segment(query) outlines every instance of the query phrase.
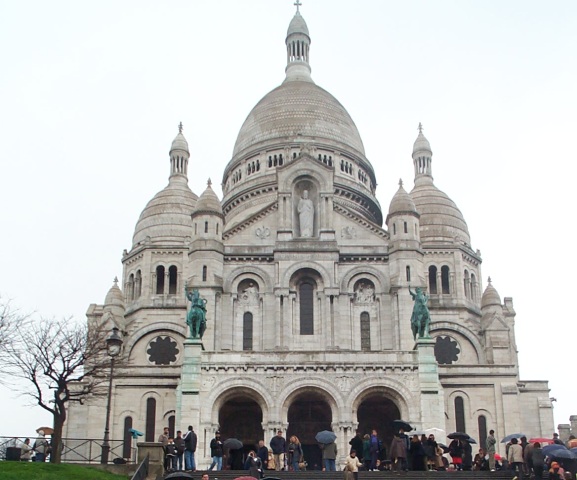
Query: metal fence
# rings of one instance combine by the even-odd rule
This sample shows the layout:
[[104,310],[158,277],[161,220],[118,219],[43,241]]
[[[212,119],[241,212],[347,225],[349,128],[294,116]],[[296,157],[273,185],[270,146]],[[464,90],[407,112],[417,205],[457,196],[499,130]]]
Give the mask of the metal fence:
[[144,480],[148,477],[149,465],[149,455],[147,455],[138,468],[132,477],[131,480]]
[[[62,438],[62,462],[67,463],[100,463],[102,448],[102,439],[92,439]],[[122,463],[131,462],[135,457],[135,450],[132,445],[126,446],[124,440],[109,440],[110,445],[109,462],[116,463]],[[0,459],[5,460],[7,447],[21,447],[26,437],[0,437]],[[34,438],[30,438],[30,447],[34,444]],[[131,453],[126,457],[123,456],[129,452]]]

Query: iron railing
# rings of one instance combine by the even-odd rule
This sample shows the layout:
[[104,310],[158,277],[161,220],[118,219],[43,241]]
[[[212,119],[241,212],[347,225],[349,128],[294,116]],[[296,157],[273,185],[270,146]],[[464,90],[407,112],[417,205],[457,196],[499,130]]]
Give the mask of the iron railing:
[[149,466],[149,455],[147,455],[141,463],[132,477],[131,480],[146,480],[147,476],[148,476]]
[[[100,463],[102,451],[103,439],[93,439],[63,438],[61,459],[63,463]],[[123,457],[127,451],[124,440],[109,440],[110,448],[109,461],[112,463],[130,463],[135,457],[135,449],[130,445],[130,457]],[[21,447],[26,437],[0,437],[0,459],[5,460],[6,456],[6,449],[9,447]],[[33,446],[35,438],[30,437],[30,446]]]

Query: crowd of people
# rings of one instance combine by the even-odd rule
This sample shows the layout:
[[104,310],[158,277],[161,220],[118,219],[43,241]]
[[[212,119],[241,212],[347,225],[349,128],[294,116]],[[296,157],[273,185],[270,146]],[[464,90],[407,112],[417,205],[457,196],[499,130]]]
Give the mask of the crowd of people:
[[[536,480],[564,480],[570,476],[561,463],[544,455],[539,442],[528,443],[527,437],[513,438],[506,446],[506,455],[502,457],[496,453],[497,442],[492,429],[484,442],[485,448],[480,448],[474,455],[472,443],[477,443],[468,436],[453,438],[448,446],[437,442],[434,434],[422,435],[407,433],[402,429],[395,433],[388,450],[379,437],[377,431],[373,429],[370,435],[359,432],[349,441],[350,449],[343,466],[345,477],[356,478],[359,471],[428,471],[434,470],[493,471],[509,468],[516,478],[530,477]],[[210,443],[211,463],[208,470],[228,468],[232,470],[247,470],[250,476],[261,478],[265,470],[282,470],[299,471],[307,468],[302,444],[295,434],[285,439],[282,430],[278,430],[267,447],[262,439],[253,450],[247,452],[242,444],[225,446],[218,431]],[[191,425],[185,434],[178,430],[175,438],[170,438],[168,426],[158,439],[165,449],[165,467],[167,471],[179,470],[196,471],[197,436]],[[337,471],[338,452],[336,444],[332,442],[319,444],[322,454],[322,471]],[[562,443],[556,433],[551,442]]]

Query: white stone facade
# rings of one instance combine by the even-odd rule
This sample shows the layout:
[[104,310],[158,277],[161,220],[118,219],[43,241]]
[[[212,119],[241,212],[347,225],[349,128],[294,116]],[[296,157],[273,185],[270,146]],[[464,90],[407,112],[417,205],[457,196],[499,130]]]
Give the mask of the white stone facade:
[[[551,435],[554,420],[547,383],[520,381],[514,333],[515,312],[510,297],[502,301],[491,284],[481,293],[481,254],[472,249],[467,226],[457,206],[433,184],[431,147],[421,131],[414,145],[415,186],[409,194],[400,186],[385,217],[377,200],[375,175],[354,122],[336,99],[312,82],[308,60],[310,37],[303,19],[297,12],[287,35],[287,79],[256,105],[241,128],[232,159],[223,173],[223,200],[219,200],[209,185],[199,198],[187,187],[188,147],[181,130],[170,148],[170,183],[149,202],[137,223],[132,248],[123,255],[122,289],[113,285],[103,305],[90,305],[87,319],[119,327],[125,334],[123,350],[128,364],[114,377],[111,438],[124,439],[129,424],[154,441],[166,424],[185,431],[192,424],[199,437],[197,460],[202,468],[209,459],[208,443],[218,429],[251,445],[263,437],[267,443],[278,427],[300,437],[310,462],[316,458],[313,432],[327,428],[337,432],[339,453],[344,455],[356,429],[378,428],[386,446],[392,437],[391,420],[402,417],[420,429],[435,427],[450,431],[462,428],[479,440],[491,427],[499,437],[519,430],[535,436]],[[101,438],[106,401],[95,399],[82,406],[71,406],[66,437]],[[201,343],[187,340],[185,287],[196,287],[207,301],[207,328]],[[410,325],[413,303],[408,288],[423,287],[430,297],[431,340],[414,341]],[[305,189],[314,209],[311,234],[302,234],[298,206]]]

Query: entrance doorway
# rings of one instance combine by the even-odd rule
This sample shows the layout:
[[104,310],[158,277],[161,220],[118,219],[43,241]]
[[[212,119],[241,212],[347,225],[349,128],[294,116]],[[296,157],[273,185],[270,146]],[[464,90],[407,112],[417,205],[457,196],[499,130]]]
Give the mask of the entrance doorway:
[[301,443],[303,450],[305,459],[308,465],[307,470],[322,470],[322,453],[315,438],[317,433],[324,430],[332,430],[332,411],[330,405],[320,393],[307,391],[300,394],[294,399],[289,408],[288,413],[288,421],[289,425],[286,437],[288,443],[291,436],[294,435],[298,437]]
[[359,424],[358,428],[362,437],[366,434],[370,434],[373,429],[377,430],[378,437],[382,442],[383,446],[387,449],[387,454],[395,432],[392,425],[393,420],[400,419],[400,413],[398,408],[394,402],[383,393],[375,392],[364,399],[359,406],[357,410],[357,420]]
[[243,451],[247,453],[258,445],[258,441],[264,438],[263,435],[262,422],[263,416],[261,407],[256,401],[247,395],[240,394],[230,398],[221,406],[219,413],[219,426],[222,439],[237,438],[243,442]]

